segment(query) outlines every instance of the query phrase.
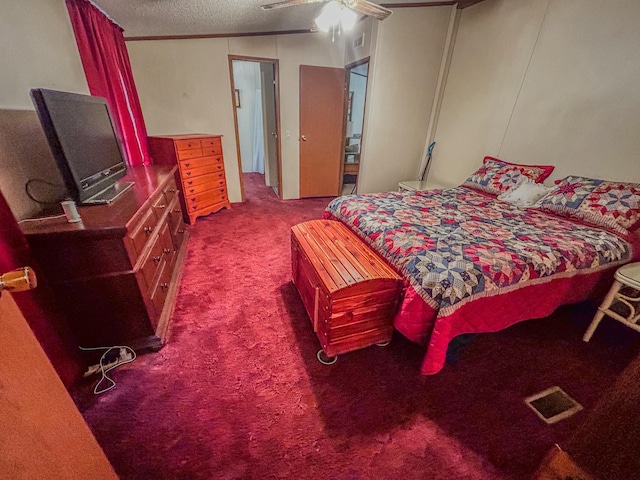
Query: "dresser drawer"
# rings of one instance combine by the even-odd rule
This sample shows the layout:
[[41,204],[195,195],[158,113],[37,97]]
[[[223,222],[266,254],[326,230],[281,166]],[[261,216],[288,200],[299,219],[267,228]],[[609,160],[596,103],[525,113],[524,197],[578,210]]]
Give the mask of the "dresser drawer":
[[221,144],[217,146],[209,147],[205,147],[201,150],[203,150],[203,154],[207,156],[214,155],[221,155],[222,153],[222,149]]
[[187,187],[185,190],[185,196],[192,196],[204,192],[208,190],[212,190],[217,189],[222,187],[226,187],[226,182],[224,178],[223,179],[215,180],[212,182],[202,184],[191,187]]
[[226,187],[221,187],[215,189],[203,192],[186,198],[187,207],[189,212],[193,212],[207,207],[214,204],[227,201],[227,192]]
[[185,195],[189,195],[188,188],[206,183],[210,183],[222,181],[225,185],[226,183],[225,175],[223,171],[216,173],[208,174],[196,177],[183,180],[185,191]]
[[145,212],[142,219],[129,235],[135,251],[138,256],[141,254],[157,223],[157,219],[153,208],[151,208]]
[[213,147],[220,147],[221,149],[221,139],[218,137],[212,137],[208,138],[205,138],[201,139],[201,144],[202,148]]
[[169,284],[171,277],[171,269],[166,259],[163,259],[159,267],[159,272],[160,272],[158,280],[150,294],[151,304],[154,310],[153,314],[150,314],[154,328],[157,327],[158,319],[161,313],[168,294]]
[[186,160],[179,163],[181,171],[184,171],[193,168],[197,168],[209,165],[216,164],[223,164],[222,156],[206,156],[208,157],[203,157]]
[[147,257],[137,275],[141,277],[144,292],[151,290],[156,273],[158,271],[158,267],[163,258],[163,247],[159,235],[155,236],[153,245]]
[[176,251],[179,249],[183,241],[183,239],[186,229],[183,217],[182,209],[177,202],[171,209],[168,216],[168,222],[169,224],[171,237],[173,242],[173,246]]
[[202,144],[200,139],[184,139],[182,140],[175,140],[176,150],[180,151],[187,150],[191,150],[201,148]]
[[203,156],[203,151],[200,147],[199,149],[188,150],[178,151],[178,159],[181,160],[185,160],[194,158],[198,158]]
[[190,168],[185,170],[181,170],[181,175],[183,179],[188,179],[194,177],[211,173],[216,173],[224,171],[224,165],[220,163],[200,167]]
[[175,180],[172,179],[163,190],[163,194],[165,198],[168,205],[170,205],[174,200],[177,196],[179,190],[178,189],[175,183]]

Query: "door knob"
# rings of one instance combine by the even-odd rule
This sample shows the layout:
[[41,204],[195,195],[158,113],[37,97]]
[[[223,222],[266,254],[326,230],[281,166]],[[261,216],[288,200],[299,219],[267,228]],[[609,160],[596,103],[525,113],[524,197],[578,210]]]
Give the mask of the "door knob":
[[306,141],[307,139],[305,135],[301,135],[301,137],[302,141]]
[[2,290],[13,291],[25,291],[36,287],[37,283],[35,272],[29,267],[23,267],[18,269],[8,272],[0,276],[0,293]]
[[277,133],[276,132],[272,132],[271,135],[276,138],[277,138]]

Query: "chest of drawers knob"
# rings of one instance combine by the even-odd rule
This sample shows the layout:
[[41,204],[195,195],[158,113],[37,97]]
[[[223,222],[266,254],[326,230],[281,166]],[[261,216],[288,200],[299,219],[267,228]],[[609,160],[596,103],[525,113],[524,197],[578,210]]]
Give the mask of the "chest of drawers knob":
[[153,259],[154,262],[158,263],[160,261],[161,257],[162,256],[154,256]]
[[168,248],[164,248],[163,251],[163,253],[167,254],[171,253],[171,250]]
[[150,234],[153,230],[153,227],[147,226],[145,228],[144,226],[144,231],[146,234]]

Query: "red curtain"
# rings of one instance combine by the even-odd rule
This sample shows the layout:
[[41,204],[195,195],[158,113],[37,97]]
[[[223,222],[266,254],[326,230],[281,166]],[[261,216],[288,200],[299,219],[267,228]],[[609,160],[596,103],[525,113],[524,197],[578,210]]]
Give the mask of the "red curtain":
[[148,152],[147,134],[126,48],[122,29],[110,20],[106,15],[87,0],[66,0],[66,2],[91,95],[106,97],[129,165],[147,165],[151,163]]
[[[19,308],[64,384],[69,387],[81,372],[82,365],[71,334],[65,319],[61,313],[57,301],[45,283],[39,282],[38,288],[30,291],[16,293],[13,297]],[[33,267],[38,277],[38,269],[30,252],[25,238],[2,193],[0,191],[0,274],[25,266]]]

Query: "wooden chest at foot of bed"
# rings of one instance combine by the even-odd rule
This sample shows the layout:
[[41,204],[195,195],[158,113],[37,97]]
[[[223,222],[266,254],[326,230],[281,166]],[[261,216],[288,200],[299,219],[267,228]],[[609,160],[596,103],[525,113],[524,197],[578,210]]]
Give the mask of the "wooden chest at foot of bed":
[[403,285],[401,277],[393,270],[359,238],[340,222],[327,220],[312,220],[292,227],[292,267],[293,281],[301,297],[323,350],[329,357],[376,344],[390,341],[393,331],[392,320],[402,297]]

